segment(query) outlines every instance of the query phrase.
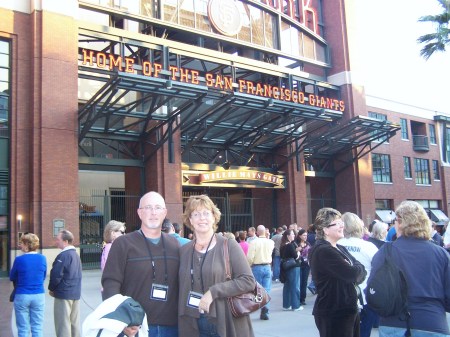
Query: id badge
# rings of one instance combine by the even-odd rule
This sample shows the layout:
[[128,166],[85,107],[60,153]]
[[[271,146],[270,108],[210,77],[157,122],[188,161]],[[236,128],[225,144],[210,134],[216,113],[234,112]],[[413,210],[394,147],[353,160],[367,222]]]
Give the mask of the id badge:
[[188,296],[187,305],[187,306],[198,309],[200,301],[203,295],[203,294],[191,291],[190,291]]
[[165,301],[167,300],[168,292],[168,286],[166,285],[157,284],[153,284],[151,290],[150,299],[155,300],[161,301]]

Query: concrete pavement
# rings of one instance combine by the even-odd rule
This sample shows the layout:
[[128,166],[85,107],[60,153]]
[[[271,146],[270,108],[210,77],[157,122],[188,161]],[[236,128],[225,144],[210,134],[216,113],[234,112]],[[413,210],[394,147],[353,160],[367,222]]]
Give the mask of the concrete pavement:
[[[251,315],[255,336],[260,337],[291,337],[298,336],[319,337],[311,312],[315,298],[312,294],[308,292],[307,303],[303,311],[295,312],[282,310],[282,291],[283,285],[280,283],[273,283],[271,294],[272,300],[270,306],[270,319],[267,321],[260,321],[258,312]],[[81,322],[101,303],[100,287],[101,270],[83,270],[82,293],[82,297],[80,302]],[[46,309],[44,329],[44,337],[54,337],[53,304],[53,298],[47,294],[46,299]],[[12,312],[12,306],[2,304],[2,311],[9,310],[8,315],[2,315],[0,318],[5,329],[0,330],[0,336],[10,337],[10,333],[2,334],[9,330],[7,325],[11,325],[13,332],[13,336],[17,336],[15,326],[15,318]],[[6,294],[9,281],[2,279],[2,289]],[[371,337],[378,337],[378,332],[375,328]],[[10,322],[4,322],[5,317]],[[47,290],[48,280],[46,280],[46,288]],[[181,334],[180,337],[189,337]]]

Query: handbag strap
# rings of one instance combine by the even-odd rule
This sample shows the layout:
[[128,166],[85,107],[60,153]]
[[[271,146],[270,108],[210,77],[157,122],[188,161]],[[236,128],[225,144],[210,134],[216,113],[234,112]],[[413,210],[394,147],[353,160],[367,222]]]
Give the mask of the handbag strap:
[[229,255],[228,244],[228,240],[226,237],[224,241],[223,253],[225,262],[225,266],[226,278],[227,280],[231,280],[232,279],[231,275],[230,264]]

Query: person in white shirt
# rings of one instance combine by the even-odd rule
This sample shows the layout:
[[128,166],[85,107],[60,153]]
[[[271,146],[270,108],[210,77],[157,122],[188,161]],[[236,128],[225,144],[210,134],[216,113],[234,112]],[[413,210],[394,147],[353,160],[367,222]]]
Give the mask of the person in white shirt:
[[364,232],[364,225],[362,220],[354,213],[347,212],[342,215],[342,220],[344,223],[344,238],[340,239],[337,243],[345,247],[352,256],[362,264],[363,264],[367,272],[365,280],[359,285],[362,297],[362,309],[360,315],[361,320],[360,331],[361,337],[370,337],[371,330],[378,317],[367,305],[364,294],[364,290],[367,285],[367,280],[370,274],[372,258],[379,249],[372,243],[362,239]]

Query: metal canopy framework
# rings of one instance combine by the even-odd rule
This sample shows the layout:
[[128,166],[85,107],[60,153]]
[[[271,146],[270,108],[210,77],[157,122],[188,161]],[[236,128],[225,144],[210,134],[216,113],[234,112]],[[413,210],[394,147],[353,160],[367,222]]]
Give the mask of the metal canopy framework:
[[[110,166],[143,166],[164,143],[168,142],[169,162],[174,160],[173,134],[181,137],[182,161],[186,163],[201,163],[232,166],[268,167],[278,170],[295,157],[299,163],[299,156],[303,151],[306,163],[321,162],[332,161],[335,155],[355,150],[349,163],[360,158],[378,146],[372,141],[393,136],[399,127],[388,122],[382,122],[366,117],[358,117],[346,122],[342,121],[342,113],[309,105],[307,100],[302,104],[242,93],[235,87],[229,91],[206,85],[205,74],[209,72],[232,78],[233,84],[241,80],[266,83],[335,99],[339,98],[339,90],[326,82],[292,75],[272,66],[262,67],[256,61],[254,65],[242,64],[242,58],[228,57],[221,59],[201,54],[202,50],[191,46],[186,51],[177,44],[172,46],[170,40],[161,44],[126,40],[126,42],[108,34],[85,32],[80,35],[80,51],[87,46],[93,50],[143,61],[159,62],[163,67],[160,77],[144,76],[140,67],[133,74],[79,63],[79,88],[89,88],[90,96],[80,102],[78,115],[80,164],[96,164]],[[179,68],[185,67],[199,72],[199,84],[187,83],[172,79],[169,65],[175,65]]]

